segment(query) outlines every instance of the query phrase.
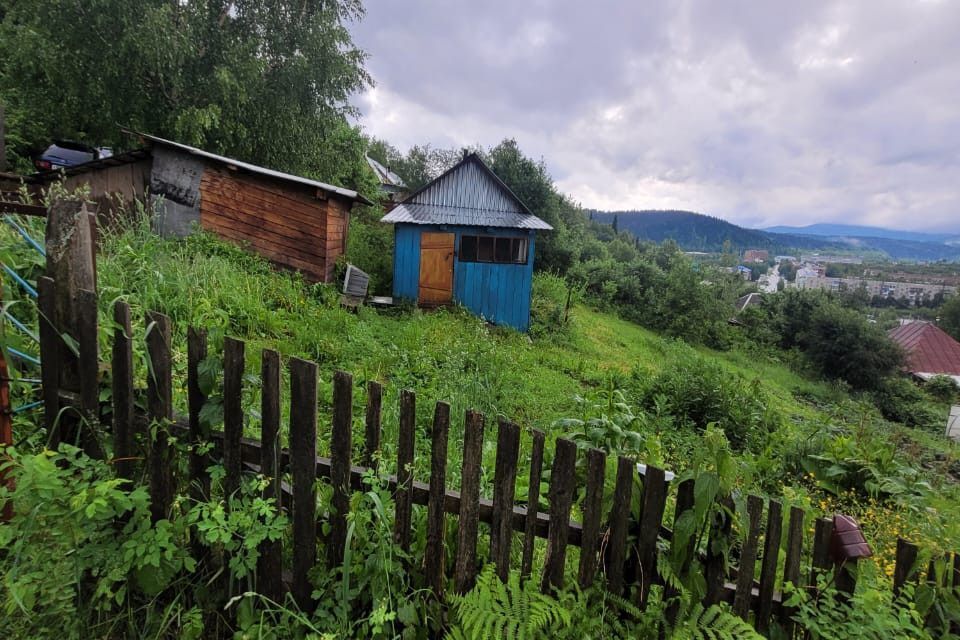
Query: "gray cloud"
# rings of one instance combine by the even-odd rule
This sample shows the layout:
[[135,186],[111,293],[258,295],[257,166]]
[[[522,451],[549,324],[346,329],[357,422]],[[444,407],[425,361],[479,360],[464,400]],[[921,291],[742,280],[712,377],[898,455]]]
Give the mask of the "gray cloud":
[[442,146],[495,143],[514,136],[529,155],[543,157],[561,189],[585,205],[606,208],[685,208],[707,212],[747,225],[840,221],[924,229],[960,229],[960,7],[953,0],[784,3],[745,0],[650,2],[495,1],[383,0],[368,3],[366,19],[354,27],[355,40],[372,55],[368,66],[378,85],[357,99],[366,131],[404,148],[421,142]]

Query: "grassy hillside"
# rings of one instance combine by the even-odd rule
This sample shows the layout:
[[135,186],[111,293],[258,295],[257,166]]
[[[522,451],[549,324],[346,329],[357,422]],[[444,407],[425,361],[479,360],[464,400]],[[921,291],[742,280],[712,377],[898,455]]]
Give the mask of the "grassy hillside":
[[[399,389],[412,387],[418,394],[419,451],[426,451],[433,402],[450,401],[454,417],[471,408],[514,419],[526,430],[522,447],[529,447],[529,429],[543,429],[551,439],[583,430],[576,419],[638,432],[641,439],[634,455],[681,472],[697,452],[706,422],[717,421],[733,440],[739,432],[738,481],[745,490],[757,490],[811,510],[810,515],[843,511],[859,516],[878,553],[876,568],[881,577],[890,571],[896,535],[908,535],[926,545],[945,549],[960,545],[959,494],[955,480],[960,452],[940,436],[883,421],[874,407],[837,387],[806,378],[772,356],[745,347],[719,352],[664,338],[613,315],[576,304],[566,325],[560,322],[565,293],[562,284],[549,275],[535,280],[533,329],[530,336],[491,326],[457,308],[427,313],[413,308],[379,311],[363,307],[356,315],[339,309],[335,287],[306,284],[292,275],[275,272],[261,260],[204,235],[179,242],[162,240],[142,229],[107,238],[98,267],[104,322],[110,300],[126,296],[139,318],[148,307],[169,313],[176,327],[175,367],[186,367],[184,331],[190,323],[211,329],[212,352],[217,355],[224,334],[247,339],[248,373],[258,372],[261,347],[311,359],[320,363],[320,441],[325,449],[329,425],[330,379],[337,368],[353,373],[357,382],[374,379],[386,384],[384,406],[385,456],[392,461]],[[256,435],[258,399],[254,383],[246,399],[250,435]],[[457,482],[460,447],[453,444],[448,474]],[[363,390],[357,385],[355,416],[362,416]],[[454,420],[452,443],[461,441],[461,420]],[[427,473],[425,454],[418,459],[419,473]],[[185,408],[184,390],[179,389],[178,408]],[[492,445],[484,453],[492,470]]]

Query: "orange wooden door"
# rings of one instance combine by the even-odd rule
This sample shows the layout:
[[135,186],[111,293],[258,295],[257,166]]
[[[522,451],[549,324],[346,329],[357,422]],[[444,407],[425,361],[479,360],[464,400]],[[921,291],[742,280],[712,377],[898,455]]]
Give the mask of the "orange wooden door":
[[449,233],[433,233],[423,232],[420,239],[420,267],[418,301],[422,306],[435,306],[451,302],[452,298],[453,282],[454,248],[455,234]]

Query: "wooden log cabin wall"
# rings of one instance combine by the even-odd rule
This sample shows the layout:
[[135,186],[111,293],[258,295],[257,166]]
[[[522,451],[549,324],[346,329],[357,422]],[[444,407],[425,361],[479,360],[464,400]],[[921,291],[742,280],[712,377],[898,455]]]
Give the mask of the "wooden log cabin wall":
[[[357,202],[373,204],[357,192],[317,181],[260,167],[146,134],[136,134],[143,145],[141,149],[67,169],[65,185],[71,189],[88,184],[101,222],[113,220],[118,212],[136,200],[148,201],[154,229],[163,236],[184,237],[198,226],[227,240],[249,248],[279,267],[301,272],[310,281],[331,282],[337,258],[345,253],[350,211]],[[34,187],[51,182],[61,176],[59,171],[34,176]]]

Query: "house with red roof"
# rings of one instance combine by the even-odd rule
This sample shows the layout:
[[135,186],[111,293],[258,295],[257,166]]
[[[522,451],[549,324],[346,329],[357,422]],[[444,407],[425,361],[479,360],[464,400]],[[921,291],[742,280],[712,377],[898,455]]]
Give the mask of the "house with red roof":
[[937,375],[944,375],[952,377],[960,384],[960,343],[934,324],[926,321],[913,321],[902,324],[888,332],[888,336],[907,353],[907,370],[920,379],[927,380]]

